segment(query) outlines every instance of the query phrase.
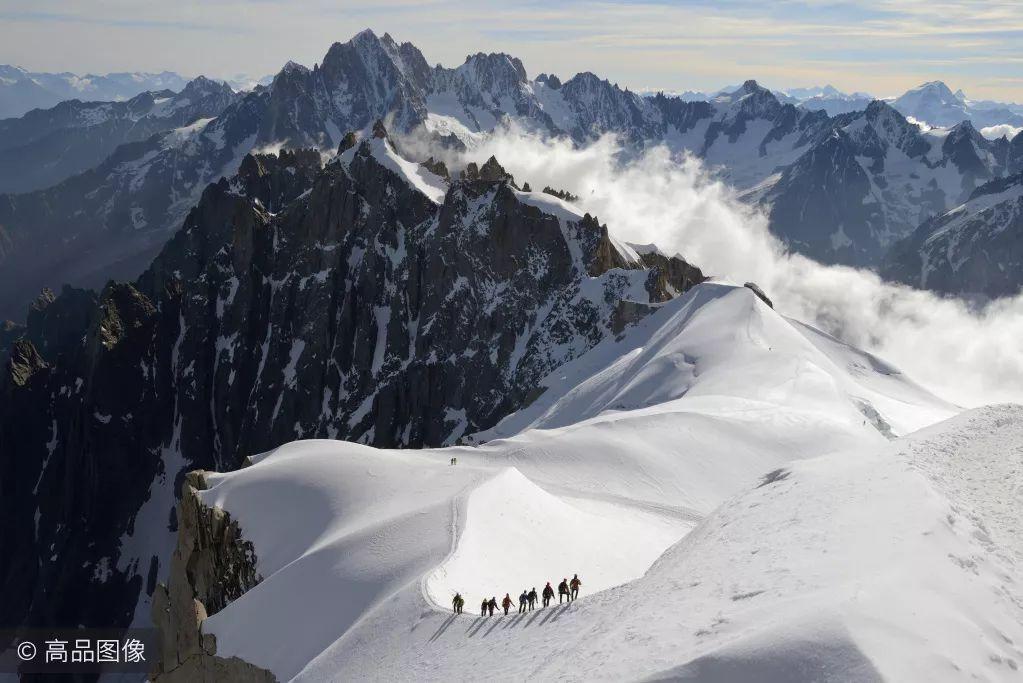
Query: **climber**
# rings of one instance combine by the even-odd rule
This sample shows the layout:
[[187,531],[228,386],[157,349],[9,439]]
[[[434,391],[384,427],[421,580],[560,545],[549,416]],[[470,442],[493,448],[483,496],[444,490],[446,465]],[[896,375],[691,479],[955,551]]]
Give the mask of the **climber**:
[[496,596],[492,596],[492,597],[487,604],[487,607],[489,612],[489,616],[493,616],[494,612],[497,608]]
[[527,595],[528,604],[528,608],[531,612],[533,610],[538,599],[538,595],[534,586],[531,591]]
[[528,594],[525,588],[519,597],[519,613],[523,613],[526,611],[526,607],[528,599]]
[[558,587],[559,599],[559,605],[567,598],[571,602],[570,590],[569,592],[568,581],[565,577]]
[[571,593],[571,600],[574,600],[578,598],[579,589],[582,583],[577,574],[576,573],[570,583]]
[[550,603],[554,596],[554,591],[549,582],[547,582],[545,587],[542,592],[543,602],[543,607],[548,607]]
[[464,603],[464,600],[460,594],[456,592],[452,602],[453,608],[455,614],[461,614]]
[[502,608],[503,606],[504,614],[507,615],[510,608],[513,603],[512,599],[510,598],[510,594],[506,593],[506,594],[501,603]]
[[485,598],[484,598],[481,605],[481,616],[486,616],[487,614],[488,607],[489,601]]

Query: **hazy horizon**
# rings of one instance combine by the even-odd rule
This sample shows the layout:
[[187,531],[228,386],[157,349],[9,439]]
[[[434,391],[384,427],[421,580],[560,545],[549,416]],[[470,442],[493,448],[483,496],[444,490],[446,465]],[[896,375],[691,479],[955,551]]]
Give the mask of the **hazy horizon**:
[[894,96],[928,81],[940,80],[976,99],[1023,102],[1023,52],[1017,48],[1023,35],[1023,19],[1011,2],[924,2],[920,0],[778,2],[766,7],[748,0],[677,2],[561,2],[475,3],[387,1],[371,4],[279,1],[186,3],[171,7],[153,1],[93,0],[78,3],[50,0],[28,3],[1,0],[0,17],[8,31],[0,51],[0,61],[35,71],[69,71],[77,74],[134,71],[171,71],[231,80],[242,75],[254,79],[275,73],[289,60],[311,66],[320,61],[332,42],[344,42],[365,28],[417,45],[431,64],[458,65],[475,52],[506,52],[521,59],[531,77],[545,71],[565,78],[587,70],[633,90],[713,90],[752,78],[774,89],[830,85],[846,92],[863,91],[878,97]]

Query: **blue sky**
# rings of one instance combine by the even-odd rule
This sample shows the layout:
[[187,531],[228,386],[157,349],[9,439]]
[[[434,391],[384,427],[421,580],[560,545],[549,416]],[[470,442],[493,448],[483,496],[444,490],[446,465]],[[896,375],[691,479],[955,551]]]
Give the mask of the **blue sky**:
[[219,0],[171,2],[164,0],[0,0],[0,63],[14,63],[33,70],[107,71],[171,69],[189,75],[227,77],[242,73],[255,77],[275,72],[289,59],[312,66],[334,41],[346,40],[365,27],[417,45],[431,63],[458,64],[472,51],[505,51],[521,58],[531,76],[544,70],[566,77],[587,69],[633,89],[711,89],[753,78],[775,88],[830,83],[844,90],[863,90],[879,96],[897,94],[924,81],[940,79],[976,98],[1023,101],[1023,7],[1020,0],[851,0],[840,2],[825,0],[723,0],[592,2],[397,0],[330,2],[319,0]]

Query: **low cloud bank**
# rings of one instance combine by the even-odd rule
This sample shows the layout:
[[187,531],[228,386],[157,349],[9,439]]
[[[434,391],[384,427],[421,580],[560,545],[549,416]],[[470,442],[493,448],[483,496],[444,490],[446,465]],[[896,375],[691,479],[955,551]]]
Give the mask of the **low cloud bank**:
[[615,139],[609,136],[580,149],[565,140],[546,140],[514,130],[496,134],[466,155],[467,160],[482,162],[492,154],[521,183],[567,189],[580,196],[578,204],[607,224],[615,237],[637,243],[654,243],[669,253],[677,252],[709,274],[740,282],[753,280],[765,289],[781,313],[811,324],[847,342],[889,360],[915,380],[955,404],[970,406],[1006,401],[1023,401],[1023,296],[994,301],[974,311],[963,302],[884,282],[872,272],[844,267],[825,266],[787,250],[768,230],[766,216],[740,203],[726,186],[714,180],[697,159],[673,157],[664,146],[627,157]]

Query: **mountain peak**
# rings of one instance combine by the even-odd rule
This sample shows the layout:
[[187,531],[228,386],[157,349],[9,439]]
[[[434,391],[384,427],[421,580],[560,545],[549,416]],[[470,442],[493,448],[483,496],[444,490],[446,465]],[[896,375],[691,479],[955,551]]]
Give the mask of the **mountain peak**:
[[714,101],[721,105],[736,108],[731,116],[738,116],[740,111],[745,116],[773,116],[780,102],[777,96],[771,91],[763,87],[755,80],[749,79],[734,91],[723,93],[716,97]]
[[546,84],[550,88],[556,90],[560,88],[562,84],[559,78],[554,74],[541,73],[536,79],[536,82]]
[[[371,28],[367,28],[354,35],[349,42],[353,43],[360,43],[370,41],[375,42],[379,42],[379,39]],[[385,33],[385,38],[390,39],[389,35]]]
[[303,65],[293,61],[289,60],[284,66],[281,71],[288,74],[295,73],[309,73],[309,69]]
[[984,138],[968,118],[951,127],[948,135],[946,138],[946,143],[952,143],[964,139],[974,140],[979,142],[984,140]]
[[233,90],[226,83],[208,78],[202,75],[199,75],[187,83],[185,87],[181,90],[181,94],[186,96],[199,95],[199,96],[213,94],[233,94]]
[[487,53],[479,52],[472,55],[468,55],[462,68],[470,68],[480,74],[487,74],[492,76],[496,79],[502,80],[500,76],[506,76],[520,83],[526,82],[527,76],[522,62],[516,57],[503,53]]
[[927,82],[909,92],[917,92],[937,95],[944,100],[955,100],[955,96],[947,85],[942,81],[937,80]]
[[889,116],[893,114],[898,115],[897,110],[888,103],[882,100],[875,99],[870,102],[865,109],[865,113],[868,119],[875,119],[881,116]]

